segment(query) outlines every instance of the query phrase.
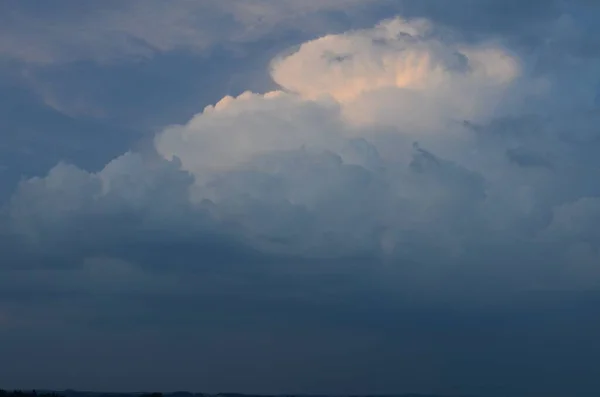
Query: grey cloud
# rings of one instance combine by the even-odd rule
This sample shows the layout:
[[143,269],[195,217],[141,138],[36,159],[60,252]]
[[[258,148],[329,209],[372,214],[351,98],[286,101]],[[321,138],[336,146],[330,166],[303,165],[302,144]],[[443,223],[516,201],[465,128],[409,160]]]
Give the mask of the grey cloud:
[[[37,148],[31,162],[22,157],[7,164],[12,181],[2,185],[10,197],[0,211],[0,355],[14,358],[7,373],[15,387],[138,388],[262,392],[394,393],[399,391],[536,396],[547,394],[590,396],[598,389],[597,292],[600,287],[598,149],[597,75],[593,49],[593,27],[574,7],[584,2],[439,2],[356,2],[328,2],[328,6],[283,4],[264,16],[268,23],[242,38],[266,7],[230,14],[226,5],[192,1],[170,10],[155,1],[146,12],[135,3],[102,3],[109,11],[100,14],[96,2],[71,2],[70,8],[4,3],[1,7],[17,7],[12,20],[51,19],[78,24],[50,29],[43,22],[38,28],[53,45],[44,47],[39,32],[20,30],[14,43],[34,43],[21,49],[3,45],[3,53],[28,63],[25,82],[47,101],[43,105],[19,87],[1,97],[10,131],[3,154],[11,155],[23,139]],[[227,99],[203,112],[204,105],[247,89],[261,93],[277,87],[268,77],[266,54],[314,37],[358,27],[399,12],[408,17],[426,16],[435,22],[431,37],[438,46],[464,41],[485,46],[495,38],[522,62],[522,75],[508,87],[490,117],[466,118],[443,107],[470,95],[466,90],[430,103],[428,94],[411,96],[409,102],[428,106],[429,112],[405,111],[394,86],[365,100],[393,122],[378,124],[377,119],[356,125],[341,121],[344,104],[300,98],[285,91],[280,97],[257,94]],[[196,16],[188,10],[217,12],[208,42],[194,43]],[[441,114],[449,117],[420,132],[393,123],[406,116],[436,121]],[[162,33],[152,22],[165,11],[164,23],[184,21],[176,29]],[[105,31],[119,22],[123,47]],[[85,26],[83,37],[63,39],[75,26]],[[50,149],[50,143],[65,142],[86,147]],[[69,102],[81,88],[83,110]],[[231,83],[228,74],[248,70],[253,72]],[[210,54],[218,54],[218,71],[210,71]],[[454,76],[468,76],[476,69],[458,67]],[[290,21],[281,10],[305,13]],[[234,26],[231,37],[219,36],[220,29]],[[155,142],[148,142],[149,129],[159,129]],[[145,133],[113,126],[143,126]],[[316,15],[320,16],[305,29],[297,27]],[[162,100],[150,98],[159,91],[169,91]],[[42,141],[40,123],[49,127]],[[356,55],[341,62],[352,66]],[[31,361],[46,370],[33,371]],[[203,54],[208,46],[223,47]]]
[[45,174],[52,167],[62,160],[72,162],[81,167],[92,170],[103,166],[108,160],[128,149],[141,136],[137,130],[87,118],[75,118],[48,107],[35,95],[17,83],[2,81],[0,85],[0,161],[0,173],[2,180],[0,187],[0,202],[4,202],[21,179]]
[[537,167],[546,168],[552,171],[553,167],[552,163],[545,155],[532,152],[520,148],[510,149],[506,150],[506,155],[509,161],[519,166],[524,167]]
[[[548,259],[559,268],[564,254],[545,258],[542,249],[524,244],[521,238],[535,246],[556,215],[555,208],[598,194],[589,167],[593,158],[580,155],[590,145],[564,144],[561,134],[575,135],[567,128],[594,134],[590,116],[583,112],[563,113],[571,118],[561,124],[546,116],[516,117],[509,115],[485,121],[471,128],[417,134],[422,144],[410,147],[413,136],[408,128],[406,141],[388,140],[390,126],[348,126],[338,120],[340,104],[305,100],[288,93],[250,94],[226,99],[196,115],[188,124],[168,128],[156,136],[156,150],[170,162],[150,153],[127,152],[96,173],[62,163],[44,177],[23,181],[5,209],[5,235],[21,239],[29,252],[14,262],[44,263],[43,256],[54,256],[53,261],[78,265],[88,257],[114,257],[153,268],[185,266],[203,268],[236,262],[285,261],[295,257],[309,262],[326,257],[342,259],[361,257],[399,267],[403,275],[423,287],[423,295],[432,290],[431,284],[454,295],[462,279],[479,292],[477,282],[485,283],[485,271],[498,276],[498,283],[512,288],[528,288],[536,283],[561,286],[560,274],[550,270],[537,274],[538,264]],[[514,267],[477,253],[482,247],[503,247],[506,258],[516,254],[531,258],[532,266],[525,266],[521,278],[513,276]],[[535,170],[552,166],[554,173],[540,173]],[[438,45],[435,31],[426,44]],[[549,153],[551,164],[535,152]],[[361,31],[339,38],[360,38]],[[456,264],[456,268],[443,269],[443,262]],[[426,272],[446,276],[432,280]],[[358,134],[359,139],[348,139],[344,134]],[[374,96],[368,100],[384,101],[388,98]],[[159,254],[145,252],[154,245]],[[540,101],[554,101],[542,93]],[[293,57],[303,57],[302,47]],[[445,106],[438,100],[433,110]],[[431,118],[434,114],[410,116]],[[462,278],[470,271],[472,280]],[[510,167],[510,161],[522,167]]]
[[[461,0],[448,4],[435,1],[355,0],[337,0],[297,2],[291,1],[249,0],[243,3],[228,0],[216,3],[207,1],[182,2],[175,5],[163,1],[139,2],[134,0],[123,2],[105,1],[101,5],[88,1],[78,2],[62,1],[50,7],[41,7],[29,2],[4,2],[4,31],[13,38],[2,43],[2,52],[9,57],[43,63],[79,59],[92,59],[108,61],[125,57],[146,57],[158,52],[177,49],[204,50],[215,45],[232,45],[265,39],[271,31],[296,32],[302,34],[301,38],[358,27],[365,27],[380,19],[394,15],[409,17],[425,17],[448,26],[466,35],[503,35],[535,45],[539,43],[547,25],[566,13],[576,13],[578,18],[587,11],[596,12],[595,7],[582,1],[537,1]],[[74,26],[81,34],[74,36],[68,32]],[[587,49],[594,47],[584,43]]]
[[[350,7],[359,3],[355,0],[329,0],[317,2],[313,1],[299,3],[287,0],[276,2],[261,0],[250,0],[243,3],[229,0],[219,2],[201,1],[179,3],[175,5],[169,2],[158,0],[149,2],[132,1],[122,2],[111,1],[102,3],[62,1],[50,7],[39,7],[27,2],[11,2],[3,4],[3,29],[12,38],[1,43],[0,50],[5,56],[35,63],[49,63],[88,59],[104,62],[110,62],[126,57],[145,58],[161,52],[180,49],[202,51],[221,45],[228,46],[260,40],[273,31],[322,33],[327,24],[335,23],[335,19],[328,17],[326,11],[345,11]],[[73,27],[81,34],[71,35]]]
[[[55,388],[64,388],[66,383],[77,388],[105,389],[108,382],[130,392],[142,387],[156,390],[201,389],[209,391],[234,390],[264,393],[317,391],[321,393],[394,393],[397,389],[445,393],[453,392],[497,396],[515,394],[529,396],[552,393],[592,396],[597,384],[596,372],[598,348],[595,339],[599,325],[594,312],[598,296],[543,295],[521,298],[519,306],[486,306],[476,310],[451,311],[424,307],[408,309],[391,308],[376,300],[335,312],[330,305],[309,307],[312,321],[301,310],[263,311],[264,317],[248,315],[248,304],[241,299],[227,308],[237,307],[239,315],[219,320],[211,314],[210,306],[161,299],[138,302],[138,306],[121,300],[114,310],[123,310],[125,315],[111,317],[129,325],[133,311],[138,327],[122,327],[116,333],[106,317],[100,316],[104,321],[79,324],[45,326],[46,332],[37,336],[26,328],[15,333],[4,327],[0,332],[6,344],[0,345],[0,351],[14,359],[10,370],[11,384],[42,383]],[[42,373],[32,374],[27,364],[33,361],[42,366],[49,362],[59,353],[69,362],[81,362],[76,371],[58,362]],[[78,300],[81,309],[99,309],[85,300]],[[521,380],[518,375],[527,370],[527,380]],[[171,372],[174,365],[181,365],[182,371]],[[582,318],[589,318],[584,328],[580,327]],[[151,317],[168,319],[157,324]],[[195,319],[199,324],[192,327],[189,319]],[[562,376],[548,376],[560,371]]]

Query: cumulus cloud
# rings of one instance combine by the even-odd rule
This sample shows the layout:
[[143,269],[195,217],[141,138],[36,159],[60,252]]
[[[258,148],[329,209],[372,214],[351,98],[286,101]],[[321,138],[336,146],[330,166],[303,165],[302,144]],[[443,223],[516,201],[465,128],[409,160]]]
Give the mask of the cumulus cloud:
[[[597,388],[598,293],[600,286],[598,154],[600,150],[598,87],[597,12],[582,1],[528,0],[381,0],[105,1],[101,3],[65,0],[47,3],[0,2],[0,54],[6,88],[12,86],[24,66],[33,86],[48,82],[46,101],[74,118],[60,121],[20,89],[2,91],[4,138],[0,190],[13,196],[0,206],[0,342],[0,353],[12,361],[7,373],[14,387],[105,389],[107,380],[117,389],[198,390],[221,392],[224,388],[259,393],[393,394],[400,392],[538,395],[586,395]],[[109,123],[151,127],[153,139],[135,146],[132,132],[77,121],[81,114],[96,108]],[[517,381],[506,386],[506,370],[512,368]],[[31,370],[30,362],[41,363],[39,374]],[[517,380],[533,368],[530,380]],[[67,355],[64,366],[54,358]]]
[[[582,134],[596,143],[597,133],[590,125],[595,110],[570,113],[569,119],[580,122],[562,127],[550,116],[525,107],[517,112],[513,103],[525,104],[524,98],[547,98],[557,80],[545,76],[545,89],[540,91],[537,76],[529,75],[524,61],[494,40],[471,44],[445,39],[430,21],[395,19],[382,22],[373,28],[319,38],[277,58],[272,64],[272,76],[280,90],[227,97],[199,112],[185,124],[169,126],[154,137],[154,154],[128,153],[110,162],[97,174],[61,163],[45,177],[23,181],[5,212],[8,226],[4,233],[16,235],[39,252],[73,258],[77,264],[84,258],[116,255],[126,244],[198,244],[209,236],[219,236],[224,251],[234,250],[298,258],[333,258],[366,257],[408,270],[407,263],[418,263],[419,272],[452,272],[455,282],[465,268],[501,275],[516,265],[509,263],[511,257],[528,258],[519,264],[525,275],[516,283],[525,288],[542,281],[535,279],[541,261],[566,266],[567,251],[551,257],[543,251],[552,244],[552,237],[591,245],[598,234],[591,217],[596,216],[598,189],[589,186],[594,180],[589,149],[598,145],[567,140]],[[583,248],[572,254],[594,258],[595,250]]]
[[517,78],[520,72],[518,60],[502,48],[489,44],[481,44],[477,47],[442,42],[439,36],[435,37],[431,24],[425,20],[408,21],[398,18],[381,23],[373,29],[358,31],[340,35],[330,35],[305,43],[293,54],[275,61],[272,74],[275,81],[285,88],[306,98],[313,99],[329,95],[344,105],[345,118],[358,123],[385,123],[395,125],[403,125],[408,129],[433,129],[441,127],[433,123],[442,118],[473,119],[490,112],[496,105],[503,88]]

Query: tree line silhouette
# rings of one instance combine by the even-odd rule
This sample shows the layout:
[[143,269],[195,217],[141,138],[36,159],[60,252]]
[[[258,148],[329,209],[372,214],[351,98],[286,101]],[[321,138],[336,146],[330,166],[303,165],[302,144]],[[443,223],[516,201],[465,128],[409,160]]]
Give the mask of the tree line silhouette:
[[[0,389],[0,397],[66,397],[60,393],[52,392],[38,392],[35,390],[30,391],[16,390],[9,391]],[[163,397],[163,393],[142,393],[144,394],[139,394],[134,397]]]
[[53,392],[48,392],[50,393],[45,392],[39,393],[34,390],[30,391],[22,391],[20,390],[8,391],[0,389],[0,397],[63,397],[58,394]]
[[[215,394],[197,393],[184,392],[166,393],[151,392],[143,393],[102,393],[80,392],[69,390],[62,392],[38,392],[35,390],[29,391],[15,390],[9,391],[0,389],[0,397],[329,397],[326,395],[261,395],[250,394],[228,393],[219,393]],[[435,395],[405,394],[399,395],[356,395],[352,397],[442,397]]]

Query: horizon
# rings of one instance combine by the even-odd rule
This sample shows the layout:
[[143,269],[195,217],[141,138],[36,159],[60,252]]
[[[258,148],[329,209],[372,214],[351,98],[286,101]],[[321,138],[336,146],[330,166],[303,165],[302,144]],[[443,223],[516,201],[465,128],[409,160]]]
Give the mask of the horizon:
[[[266,397],[273,396],[295,396],[316,397],[321,396],[336,397],[336,395],[310,394],[250,394],[235,392],[226,392],[208,393],[184,391],[164,392],[108,392],[94,391],[72,390],[70,389],[62,390],[4,390],[0,388],[0,392],[17,393],[34,393],[43,395],[49,393],[60,395],[61,392],[65,393],[97,395],[132,395],[155,396],[170,396],[183,394],[188,395],[224,396],[262,396]],[[384,397],[389,396],[412,397],[473,397],[475,396],[455,395],[448,395],[444,396],[427,394],[413,393],[394,393],[383,395],[343,395],[346,397]]]

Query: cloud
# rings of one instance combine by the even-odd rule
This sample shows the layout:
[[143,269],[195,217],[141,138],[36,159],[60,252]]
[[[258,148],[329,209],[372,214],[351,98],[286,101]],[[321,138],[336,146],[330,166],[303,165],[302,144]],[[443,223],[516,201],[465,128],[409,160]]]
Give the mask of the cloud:
[[[406,286],[409,280],[425,294],[430,293],[434,275],[444,275],[447,291],[459,292],[461,283],[483,283],[477,274],[496,274],[499,285],[528,288],[539,283],[562,284],[561,278],[537,273],[543,261],[555,263],[550,269],[567,265],[567,252],[549,258],[543,254],[564,217],[582,226],[593,206],[582,206],[580,218],[569,218],[558,209],[595,198],[600,192],[589,187],[593,178],[586,150],[592,147],[568,140],[579,135],[594,140],[593,111],[571,111],[560,125],[552,115],[518,112],[510,104],[528,97],[548,101],[556,80],[545,78],[547,90],[536,90],[538,76],[528,73],[525,61],[494,40],[475,44],[444,40],[431,21],[395,19],[384,21],[373,28],[326,36],[306,43],[272,61],[272,76],[281,89],[264,93],[246,92],[236,97],[228,96],[198,113],[185,124],[167,127],[154,137],[154,153],[128,152],[94,173],[61,163],[43,177],[23,181],[3,212],[8,220],[4,232],[27,246],[30,264],[52,255],[60,263],[80,264],[86,258],[113,257],[145,266],[178,257],[187,262],[235,263],[245,256],[256,263],[277,258],[283,261],[364,258],[398,268]],[[515,266],[504,262],[513,255],[529,259],[520,277],[507,276]],[[153,258],[146,249],[159,246],[162,254]],[[572,233],[575,242],[585,242],[593,223],[587,235]]]
[[[479,36],[502,35],[520,44],[537,45],[548,33],[547,26],[562,15],[575,15],[579,22],[585,20],[593,25],[593,18],[586,20],[592,6],[578,1],[570,2],[535,0],[525,4],[516,0],[501,1],[497,0],[459,0],[452,5],[430,0],[309,0],[300,2],[293,0],[261,0],[186,1],[175,4],[162,0],[117,2],[112,0],[96,4],[61,0],[49,7],[33,7],[23,2],[10,2],[3,4],[1,26],[4,40],[0,40],[0,53],[5,57],[36,64],[66,63],[76,60],[94,60],[102,63],[149,57],[162,52],[177,50],[200,52],[219,46],[233,47],[266,39],[270,40],[273,35],[301,34],[301,39],[368,25],[391,15],[403,15],[408,18],[428,18],[440,26],[452,27],[453,32],[471,40]],[[593,48],[592,40],[578,40],[576,46],[564,46],[563,49]],[[77,30],[79,34],[74,36],[71,29]],[[577,31],[571,25],[570,32]]]
[[[186,1],[176,4],[162,0],[118,2],[108,1],[101,4],[81,3],[63,0],[50,7],[31,7],[26,4],[8,3],[3,6],[2,21],[2,38],[0,42],[0,54],[6,58],[37,64],[62,63],[89,59],[102,63],[109,63],[125,59],[147,58],[162,52],[182,50],[197,52],[203,52],[217,46],[254,42],[264,38],[273,31],[321,31],[325,23],[333,23],[323,12],[342,11],[361,2],[356,0],[311,0],[302,2],[290,1],[251,0],[247,1],[227,0],[217,2],[199,1]],[[73,35],[75,29],[79,34]]]
[[[90,173],[71,165],[60,164],[55,167],[43,178],[35,178],[22,182],[9,207],[9,215],[13,222],[13,230],[32,240],[51,243],[55,239],[66,242],[73,238],[80,241],[87,238],[93,239],[94,229],[86,236],[78,233],[86,231],[88,222],[95,221],[104,223],[110,228],[111,216],[145,214],[148,206],[153,207],[148,216],[153,217],[161,217],[151,199],[162,200],[160,207],[166,211],[165,216],[180,208],[186,209],[185,186],[186,174],[175,170],[173,175],[167,176],[172,170],[169,164],[154,168],[148,161],[142,162],[141,154],[127,153],[107,164],[99,173]],[[175,192],[180,186],[184,186],[184,191]],[[172,187],[165,190],[166,182]],[[106,233],[107,229],[100,232]]]
[[[428,123],[441,118],[473,119],[489,112],[497,106],[498,99],[494,100],[506,85],[514,81],[520,73],[518,60],[502,48],[489,43],[471,47],[458,43],[445,43],[436,36],[430,23],[424,20],[407,21],[397,18],[379,24],[376,28],[339,35],[330,35],[302,44],[298,51],[274,62],[272,75],[275,81],[283,87],[306,98],[315,99],[324,96],[330,96],[343,105],[346,118],[359,123],[405,124],[408,129],[433,129],[441,126]],[[393,106],[398,110],[394,111],[389,106]]]
[[[0,341],[0,355],[11,360],[9,387],[105,389],[184,389],[219,392],[234,389],[260,393],[392,394],[407,391],[485,395],[588,395],[598,388],[598,290],[600,286],[598,153],[600,149],[596,36],[597,9],[580,2],[495,0],[245,1],[63,3],[30,8],[22,1],[0,16],[21,24],[1,23],[0,50],[8,70],[0,99],[3,113],[1,189],[12,196],[0,209]],[[24,75],[56,111],[50,111],[20,88],[7,90]],[[142,132],[114,128],[110,125],[142,126],[154,136],[142,145],[132,143]],[[80,115],[99,108],[101,126]],[[56,361],[58,354],[77,367]]]

